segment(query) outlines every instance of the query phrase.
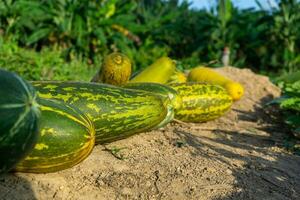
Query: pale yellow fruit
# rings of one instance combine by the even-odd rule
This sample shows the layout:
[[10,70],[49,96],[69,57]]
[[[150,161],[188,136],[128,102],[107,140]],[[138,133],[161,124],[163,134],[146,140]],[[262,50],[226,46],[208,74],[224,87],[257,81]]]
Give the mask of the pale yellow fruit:
[[174,61],[168,57],[162,57],[158,59],[153,63],[147,67],[142,71],[130,80],[129,82],[133,83],[140,82],[148,82],[166,84],[169,79],[172,75],[176,69],[176,66]]
[[244,90],[243,86],[239,83],[234,81],[223,75],[210,68],[203,66],[198,66],[190,71],[188,75],[188,81],[194,82],[198,82],[214,84],[219,85],[225,88],[227,91],[235,101],[240,99],[243,95],[244,94]]
[[124,54],[116,52],[108,55],[104,58],[104,61],[100,70],[94,77],[91,82],[100,82],[115,85],[121,85],[127,83],[131,75],[131,62],[129,58]]
[[242,85],[236,82],[229,81],[229,82],[224,85],[224,87],[228,92],[230,96],[231,96],[233,100],[237,101],[238,100],[242,98],[240,97],[242,97],[244,93],[244,89]]
[[183,83],[187,82],[187,78],[186,75],[182,72],[178,70],[175,70],[175,71],[168,81],[168,84],[175,83]]

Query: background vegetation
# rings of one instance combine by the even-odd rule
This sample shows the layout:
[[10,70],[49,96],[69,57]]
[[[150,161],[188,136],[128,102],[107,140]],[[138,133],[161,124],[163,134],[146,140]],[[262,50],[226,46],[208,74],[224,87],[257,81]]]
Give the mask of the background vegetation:
[[[71,0],[53,0],[49,1],[31,0],[1,0],[0,5],[0,24],[1,50],[0,65],[12,67],[12,59],[16,66],[17,71],[23,73],[31,79],[38,79],[43,67],[52,66],[52,71],[63,71],[59,73],[47,72],[42,73],[42,79],[56,79],[56,74],[62,78],[71,79],[76,77],[69,77],[67,73],[79,68],[77,72],[84,70],[92,70],[99,65],[106,54],[112,51],[121,51],[127,54],[134,62],[135,70],[145,67],[159,57],[163,55],[168,55],[174,59],[182,61],[183,67],[188,68],[214,60],[220,61],[224,47],[229,47],[231,52],[230,56],[231,64],[238,67],[248,67],[257,72],[274,76],[280,74],[295,71],[300,63],[300,2],[296,0],[282,0],[278,3],[278,7],[270,10],[238,9],[228,0],[219,0],[215,7],[210,10],[201,10],[191,9],[188,1],[171,0],[167,1],[159,0],[83,0],[79,1]],[[28,72],[25,66],[31,63],[42,63],[43,66],[36,64],[27,68],[35,72]],[[22,69],[17,68],[19,58],[23,62]],[[73,62],[82,62],[77,67]],[[221,62],[216,62],[217,67]]]
[[282,89],[282,96],[270,102],[270,104],[277,104],[281,111],[283,120],[291,130],[292,134],[287,136],[285,143],[287,148],[300,155],[300,140],[299,142],[300,136],[300,71],[290,74],[280,77],[277,81],[278,86]]

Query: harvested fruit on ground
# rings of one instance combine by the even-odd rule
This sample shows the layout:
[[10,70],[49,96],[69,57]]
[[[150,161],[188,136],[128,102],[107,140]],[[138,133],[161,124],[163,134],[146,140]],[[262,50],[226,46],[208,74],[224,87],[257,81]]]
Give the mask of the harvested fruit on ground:
[[188,81],[195,82],[200,82],[220,85],[226,89],[231,96],[233,100],[238,100],[242,97],[244,93],[244,89],[242,85],[241,84],[230,79],[210,68],[202,66],[198,66],[190,71],[188,75]]
[[12,168],[26,156],[30,153],[38,139],[38,128],[40,116],[40,111],[38,103],[36,101],[37,96],[34,88],[27,82],[15,74],[4,70],[0,70],[0,174],[8,171]]
[[115,85],[120,85],[126,83],[129,79],[131,75],[131,62],[129,58],[125,55],[121,53],[116,52],[110,54],[105,57],[102,65],[101,68],[93,78],[90,82],[100,82]]
[[207,84],[197,83],[181,83],[177,84],[172,84],[171,87],[177,91],[179,96],[182,98],[182,104],[181,108],[175,110],[175,119],[187,122],[203,122],[215,119],[220,117],[228,110],[229,110],[232,104],[232,98],[224,88],[218,85]]
[[147,67],[142,71],[130,80],[130,82],[151,82],[164,84],[167,83],[167,82],[172,75],[176,69],[176,65],[174,61],[168,57],[162,57],[158,59],[154,62],[154,63]]

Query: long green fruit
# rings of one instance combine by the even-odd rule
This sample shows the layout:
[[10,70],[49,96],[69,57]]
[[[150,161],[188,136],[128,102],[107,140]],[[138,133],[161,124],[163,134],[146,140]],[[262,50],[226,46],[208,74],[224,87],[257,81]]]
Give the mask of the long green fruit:
[[173,109],[179,109],[181,106],[182,100],[180,96],[178,95],[177,91],[170,87],[169,86],[157,83],[147,82],[137,82],[135,83],[128,83],[122,86],[122,87],[132,89],[145,91],[149,92],[154,93],[163,97],[169,100],[171,105],[175,108]]
[[96,130],[96,143],[105,143],[128,137],[129,136],[138,133],[150,130],[161,122],[167,114],[167,108],[161,98],[162,97],[147,92],[117,87],[111,85],[103,84],[80,82],[33,82],[34,87],[36,88],[40,97],[48,99],[54,99],[59,100],[76,107],[84,113],[94,122]]
[[40,116],[39,106],[36,101],[36,93],[33,87],[28,83],[15,74],[0,69],[0,174],[8,171],[12,168],[32,150],[38,138],[38,127]]
[[163,121],[155,127],[154,128],[154,129],[163,127],[174,119],[174,115],[175,109],[179,109],[181,107],[182,101],[181,97],[178,95],[177,91],[170,87],[169,86],[157,83],[145,82],[138,82],[134,83],[128,83],[124,85],[123,86],[123,87],[131,89],[140,90],[150,92],[158,95],[162,97],[162,98],[166,103],[168,109],[168,113]]
[[16,165],[15,171],[38,173],[54,172],[57,171],[72,167],[80,162],[88,156],[93,148],[95,143],[95,131],[94,126],[88,117],[75,108],[71,106],[58,101],[47,100],[39,99],[39,102],[42,113],[41,118],[41,123],[40,136],[34,148],[26,158]]
[[181,83],[177,84],[172,84],[171,87],[175,89],[182,98],[182,108],[175,110],[175,118],[183,121],[190,122],[202,122],[212,120],[217,118],[221,116],[228,110],[229,110],[232,104],[232,98],[223,87],[217,85],[194,83]]

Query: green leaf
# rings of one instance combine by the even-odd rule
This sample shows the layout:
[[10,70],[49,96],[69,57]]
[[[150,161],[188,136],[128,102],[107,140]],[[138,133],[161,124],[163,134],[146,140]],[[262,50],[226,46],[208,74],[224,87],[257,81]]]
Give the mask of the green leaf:
[[41,39],[46,37],[47,36],[51,33],[51,29],[49,28],[42,28],[36,31],[27,38],[26,43],[28,45],[29,45],[36,42]]
[[300,98],[296,97],[292,98],[286,99],[281,102],[280,107],[284,109],[288,109],[298,111],[300,111]]
[[294,127],[300,127],[300,115],[290,115],[290,116],[286,118],[285,122],[291,126]]
[[102,28],[98,28],[94,31],[96,36],[98,38],[102,44],[106,44],[107,43],[107,39],[105,34]]
[[231,19],[232,5],[231,0],[219,0],[219,8],[218,12],[219,18],[222,23],[222,26],[225,27],[227,22]]

